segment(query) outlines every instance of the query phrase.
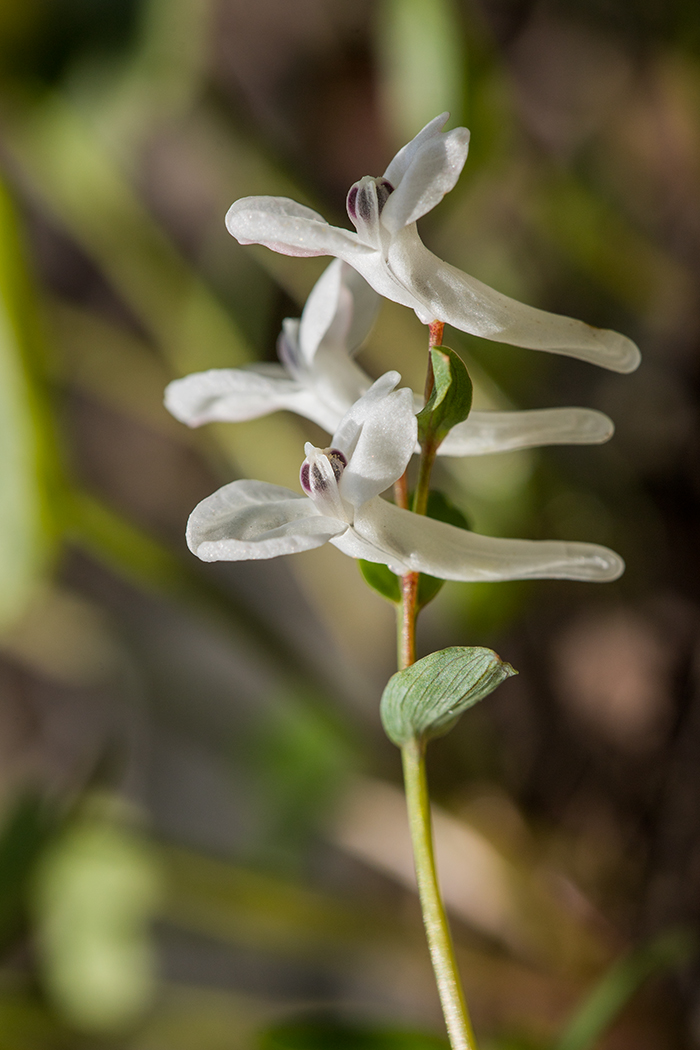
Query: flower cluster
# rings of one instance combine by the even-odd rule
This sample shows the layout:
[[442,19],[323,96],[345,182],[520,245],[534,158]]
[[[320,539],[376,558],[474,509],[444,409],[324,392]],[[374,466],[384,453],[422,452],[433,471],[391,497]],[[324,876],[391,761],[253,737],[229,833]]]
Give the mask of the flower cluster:
[[[447,114],[435,119],[396,155],[381,178],[363,177],[348,193],[347,210],[357,232],[332,227],[314,211],[284,198],[259,197],[237,200],[227,214],[227,228],[242,243],[259,243],[284,254],[336,256],[310,294],[300,319],[286,319],[278,343],[279,365],[259,364],[243,369],[212,370],[174,381],[166,390],[166,407],[190,427],[213,421],[244,421],[284,408],[311,419],[333,436],[324,450],[307,443],[300,478],[303,495],[265,482],[240,480],[225,486],[194,508],[187,527],[189,548],[204,561],[270,558],[331,543],[350,556],[385,564],[398,575],[417,570],[442,579],[470,581],[539,578],[612,580],[624,570],[623,561],[613,552],[595,544],[493,539],[398,508],[380,495],[401,477],[418,446],[416,416],[424,401],[407,389],[397,389],[401,375],[390,371],[373,383],[353,358],[372,326],[381,295],[412,308],[423,322],[441,321],[489,339],[572,356],[621,372],[633,371],[639,361],[639,349],[624,336],[515,302],[433,256],[421,242],[415,223],[455,185],[466,158],[469,134],[464,128],[442,133]],[[452,429],[438,451],[445,456],[477,455],[551,444],[605,442],[614,428],[604,414],[583,407],[516,412],[475,412]]]

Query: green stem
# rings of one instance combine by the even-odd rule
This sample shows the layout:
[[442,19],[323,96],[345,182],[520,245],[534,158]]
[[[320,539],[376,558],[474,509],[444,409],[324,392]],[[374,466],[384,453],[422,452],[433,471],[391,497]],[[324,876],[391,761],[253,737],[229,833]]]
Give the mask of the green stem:
[[[425,765],[425,743],[414,740],[401,749],[410,829],[419,894],[430,954],[448,1034],[453,1050],[475,1050],[476,1045],[457,966],[449,928],[438,885],[433,846],[429,797]],[[402,600],[397,610],[398,665],[401,670],[411,666],[416,660],[415,642],[419,573],[409,573],[401,577]],[[413,512],[425,514],[428,500],[430,476],[437,449],[431,445],[422,448],[417,482],[413,503]],[[405,475],[395,484],[396,505],[408,508],[408,489]],[[440,345],[444,325],[435,321],[430,327],[430,346]],[[426,383],[426,400],[430,397],[433,375],[430,359]]]
[[430,954],[448,1034],[453,1050],[475,1050],[476,1044],[461,983],[448,924],[438,885],[432,838],[430,806],[425,764],[425,746],[421,741],[413,740],[402,748],[402,756],[409,821],[419,893]]
[[419,514],[426,514],[429,494],[430,478],[438,447],[427,441],[422,448],[420,459],[419,470],[413,502],[412,511]]

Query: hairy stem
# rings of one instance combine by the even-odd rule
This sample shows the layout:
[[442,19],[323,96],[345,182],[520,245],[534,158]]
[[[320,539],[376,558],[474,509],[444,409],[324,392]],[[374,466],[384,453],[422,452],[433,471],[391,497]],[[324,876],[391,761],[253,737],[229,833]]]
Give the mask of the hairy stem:
[[447,920],[439,891],[433,848],[430,806],[425,764],[425,747],[422,742],[414,739],[402,748],[403,769],[410,829],[421,905],[430,954],[448,1034],[453,1050],[475,1050],[476,1044],[462,988]]

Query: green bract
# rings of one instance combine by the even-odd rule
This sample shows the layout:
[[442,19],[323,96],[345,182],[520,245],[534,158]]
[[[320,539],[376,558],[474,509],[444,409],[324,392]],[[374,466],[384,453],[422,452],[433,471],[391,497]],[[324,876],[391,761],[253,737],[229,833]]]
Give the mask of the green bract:
[[414,739],[427,740],[448,733],[463,712],[493,691],[507,678],[518,673],[491,650],[479,647],[452,647],[431,654],[392,676],[383,693],[380,710],[383,726],[390,739],[400,748]]
[[447,347],[431,347],[430,354],[434,380],[434,386],[427,403],[417,416],[419,441],[423,447],[427,440],[436,449],[453,427],[466,420],[471,409],[473,389],[470,377],[463,361],[454,351]]

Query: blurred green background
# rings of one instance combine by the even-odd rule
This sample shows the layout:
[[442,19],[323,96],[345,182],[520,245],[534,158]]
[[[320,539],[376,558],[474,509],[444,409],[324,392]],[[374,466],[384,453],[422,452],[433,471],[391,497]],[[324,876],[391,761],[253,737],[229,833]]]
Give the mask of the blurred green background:
[[[441,463],[436,479],[479,532],[605,542],[626,557],[627,575],[605,587],[559,582],[446,586],[419,624],[420,654],[451,644],[489,644],[521,671],[430,750],[439,862],[474,1020],[485,1048],[662,1050],[700,1045],[700,1002],[694,945],[700,919],[700,558],[697,526],[700,230],[700,15],[695,0],[150,0],[1,0],[0,38],[0,1050],[438,1050],[442,1027],[412,884],[397,752],[381,735],[377,701],[394,665],[392,608],[364,586],[355,563],[330,547],[271,563],[200,566],[184,547],[185,519],[196,502],[233,477],[257,477],[295,488],[304,440],[323,443],[314,425],[289,415],[189,432],[162,409],[165,382],[190,371],[272,358],[282,318],[296,315],[327,261],[290,259],[230,239],[222,219],[232,200],[250,194],[291,195],[344,226],[344,193],[359,176],[382,173],[394,151],[443,108],[472,130],[471,153],[458,186],[421,225],[434,252],[515,298],[627,333],[641,344],[645,363],[632,377],[605,373],[574,360],[490,344],[448,330],[444,339],[469,361],[479,407],[587,405],[609,412],[618,428],[609,446],[551,449]],[[361,359],[372,375],[396,366],[414,388],[422,387],[426,334],[411,312],[387,302]]]

